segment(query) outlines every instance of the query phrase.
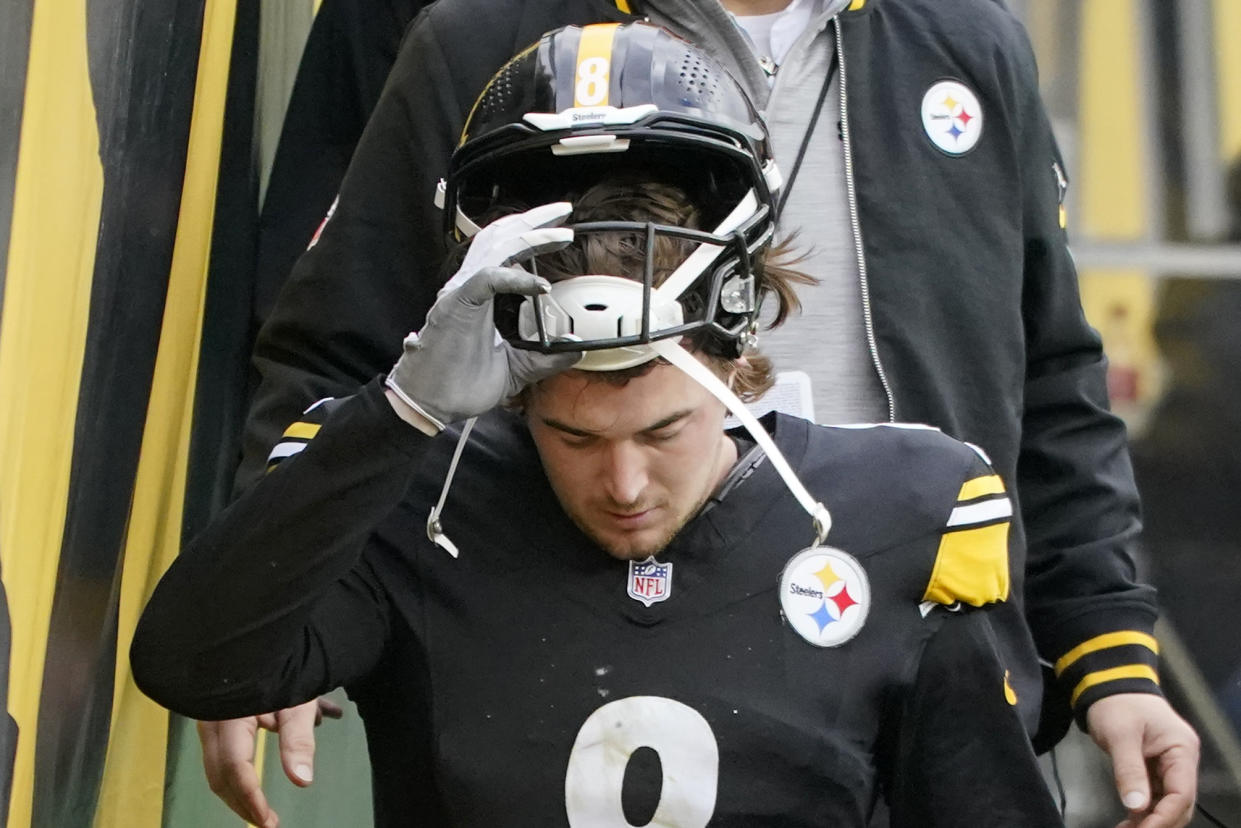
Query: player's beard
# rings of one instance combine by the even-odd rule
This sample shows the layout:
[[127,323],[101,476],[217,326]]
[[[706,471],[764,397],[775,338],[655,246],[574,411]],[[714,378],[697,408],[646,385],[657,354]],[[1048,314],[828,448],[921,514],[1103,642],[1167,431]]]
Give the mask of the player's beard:
[[595,530],[579,515],[573,512],[568,512],[570,518],[583,533],[611,556],[620,560],[630,560],[641,561],[662,552],[680,532],[700,511],[710,497],[709,491],[686,513],[678,517],[669,528],[658,536],[658,540],[644,543],[630,542],[617,542],[614,538],[610,539]]

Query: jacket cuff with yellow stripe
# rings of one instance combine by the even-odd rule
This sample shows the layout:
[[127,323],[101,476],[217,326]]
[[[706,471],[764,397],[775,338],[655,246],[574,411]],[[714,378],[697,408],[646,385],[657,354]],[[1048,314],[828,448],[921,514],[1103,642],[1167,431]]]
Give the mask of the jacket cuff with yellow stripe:
[[1158,672],[1159,645],[1152,631],[1153,619],[1134,617],[1128,629],[1091,630],[1091,634],[1059,655],[1053,665],[1055,677],[1069,701],[1079,725],[1084,728],[1086,711],[1092,703],[1104,697],[1120,693],[1144,693],[1161,695]]

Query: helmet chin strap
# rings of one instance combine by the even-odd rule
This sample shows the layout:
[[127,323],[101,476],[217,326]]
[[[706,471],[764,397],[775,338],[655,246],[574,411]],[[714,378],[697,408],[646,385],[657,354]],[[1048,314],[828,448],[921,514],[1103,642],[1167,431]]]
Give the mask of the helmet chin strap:
[[470,417],[464,424],[452,457],[438,501],[429,514],[426,526],[427,537],[455,558],[459,556],[458,547],[448,537],[443,530],[440,518],[460,457],[468,440],[471,431],[477,421],[477,417]]
[[812,519],[816,546],[823,543],[831,527],[831,515],[822,502],[815,500],[804,486],[771,437],[745,405],[711,370],[688,351],[671,339],[653,341],[648,347],[696,381],[720,401],[738,419],[767,455],[790,492]]
[[[723,382],[692,354],[672,339],[654,341],[647,346],[652,352],[652,356],[662,357],[697,382],[720,401],[738,419],[767,455],[789,491],[812,519],[815,546],[822,545],[831,527],[832,520],[829,511],[821,501],[816,501],[804,486],[774,441],[746,406]],[[428,518],[426,527],[428,538],[455,558],[459,555],[457,546],[444,533],[440,518],[460,457],[476,418],[472,418],[465,423],[445,478],[439,499]]]
[[[655,289],[658,293],[676,299],[703,273],[724,247],[703,242]],[[758,198],[752,188],[713,231],[715,235],[726,236],[731,234],[758,210]]]
[[[638,364],[658,356],[680,369],[723,403],[738,419],[767,455],[788,489],[812,520],[816,546],[823,543],[831,527],[831,517],[826,507],[810,495],[775,443],[738,397],[701,362],[672,338],[654,340],[643,345],[589,352],[578,367],[583,370],[613,370]],[[616,296],[622,316],[636,312],[640,316],[643,308],[641,284],[613,277],[583,276],[556,283],[552,290],[552,300],[560,292],[576,294],[580,289],[594,292],[607,288],[629,287]],[[676,302],[682,292],[696,280],[723,248],[704,241],[687,257],[654,292],[662,302]],[[427,519],[427,535],[437,545],[457,558],[458,548],[444,533],[440,518],[457,465],[475,418],[471,418],[464,427],[446,476],[439,500]],[[716,235],[728,235],[758,210],[758,199],[751,189],[714,231]],[[615,330],[616,318],[609,318],[608,322]],[[609,359],[609,354],[621,357]],[[643,358],[643,351],[650,355]]]

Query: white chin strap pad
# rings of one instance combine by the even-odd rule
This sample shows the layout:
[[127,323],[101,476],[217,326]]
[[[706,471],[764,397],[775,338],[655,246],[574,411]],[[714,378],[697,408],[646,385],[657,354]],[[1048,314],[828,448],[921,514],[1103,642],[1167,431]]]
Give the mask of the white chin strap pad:
[[789,490],[812,519],[816,536],[814,545],[822,545],[831,526],[831,517],[826,507],[811,496],[767,432],[736,395],[704,364],[674,341],[669,339],[653,342],[647,347],[695,380],[724,404],[738,419],[764,451]]

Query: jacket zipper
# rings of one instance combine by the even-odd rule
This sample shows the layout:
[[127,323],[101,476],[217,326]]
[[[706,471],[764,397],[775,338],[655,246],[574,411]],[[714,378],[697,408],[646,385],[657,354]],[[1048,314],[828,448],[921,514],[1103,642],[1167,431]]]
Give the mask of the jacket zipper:
[[847,77],[840,13],[833,19],[839,71],[841,132],[844,150],[844,168],[850,220],[859,272],[863,316],[868,349],[887,401],[889,422],[896,422],[894,397],[878,351],[870,299],[868,277],[854,180],[851,130],[848,116]]

